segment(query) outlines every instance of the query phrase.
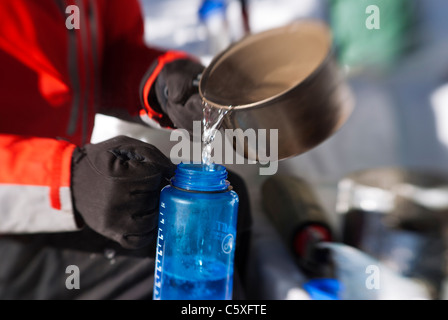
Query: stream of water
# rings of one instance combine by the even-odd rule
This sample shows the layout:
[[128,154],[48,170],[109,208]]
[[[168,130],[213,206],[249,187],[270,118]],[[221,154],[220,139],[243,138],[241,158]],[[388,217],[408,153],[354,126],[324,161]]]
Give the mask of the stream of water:
[[205,166],[206,169],[210,169],[212,165],[212,144],[215,138],[216,134],[219,130],[225,116],[227,114],[234,108],[230,105],[228,109],[218,108],[214,108],[203,101],[203,123],[202,146],[202,162]]

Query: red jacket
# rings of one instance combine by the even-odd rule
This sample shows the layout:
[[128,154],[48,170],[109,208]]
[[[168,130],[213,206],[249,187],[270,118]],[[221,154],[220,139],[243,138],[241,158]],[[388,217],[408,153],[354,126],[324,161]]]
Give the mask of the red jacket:
[[[146,98],[157,74],[166,62],[185,55],[144,46],[143,22],[138,0],[0,0],[0,232],[37,232],[75,230],[70,192],[70,176],[71,154],[76,145],[82,145],[90,141],[95,113],[109,109],[126,109],[130,115],[137,116],[143,109],[152,118],[162,123],[167,123],[165,116],[150,107]],[[78,5],[80,29],[67,29],[66,21],[72,22],[74,11],[66,10],[69,5]],[[154,61],[158,61],[157,68],[148,71]]]

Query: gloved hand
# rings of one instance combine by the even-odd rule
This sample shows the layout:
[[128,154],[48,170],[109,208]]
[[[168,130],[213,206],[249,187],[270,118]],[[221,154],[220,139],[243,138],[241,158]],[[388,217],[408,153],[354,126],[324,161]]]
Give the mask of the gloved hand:
[[123,136],[119,136],[97,144],[88,144],[82,148],[75,149],[72,158],[72,169],[71,188],[75,212],[81,220],[96,232],[119,243],[126,249],[140,248],[149,244],[155,239],[157,233],[158,219],[158,208],[160,191],[174,174],[175,167],[170,160],[161,153],[156,147],[135,139]]
[[198,76],[204,71],[204,66],[198,63],[188,59],[179,59],[165,65],[158,76],[155,83],[155,91],[157,100],[162,110],[170,119],[177,128],[182,128],[188,130],[191,134],[193,127],[193,121],[202,121],[203,115],[203,111],[202,102],[198,90],[198,85],[194,83]]

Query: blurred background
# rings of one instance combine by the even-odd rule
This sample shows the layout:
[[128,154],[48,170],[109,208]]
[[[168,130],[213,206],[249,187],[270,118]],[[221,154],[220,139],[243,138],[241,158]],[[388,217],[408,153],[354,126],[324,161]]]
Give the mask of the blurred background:
[[[329,139],[309,152],[291,159],[280,161],[277,175],[301,178],[315,194],[333,234],[333,276],[339,279],[346,288],[343,299],[381,299],[385,298],[448,299],[445,262],[446,220],[448,204],[448,120],[448,0],[237,0],[217,1],[189,0],[141,0],[145,21],[145,39],[148,45],[184,50],[198,57],[207,65],[216,54],[249,33],[256,33],[302,19],[320,19],[331,27],[334,38],[334,52],[352,90],[356,102],[354,112],[344,127]],[[229,165],[228,169],[238,172],[245,180],[249,189],[254,220],[250,270],[248,280],[248,299],[310,299],[312,292],[304,289],[309,277],[299,266],[282,233],[271,220],[264,207],[262,187],[270,176],[260,176],[258,165]],[[92,140],[97,142],[119,134],[125,134],[154,144],[168,155],[174,142],[169,143],[169,131],[143,127],[98,115]],[[384,266],[381,288],[369,289],[366,285],[366,265]]]

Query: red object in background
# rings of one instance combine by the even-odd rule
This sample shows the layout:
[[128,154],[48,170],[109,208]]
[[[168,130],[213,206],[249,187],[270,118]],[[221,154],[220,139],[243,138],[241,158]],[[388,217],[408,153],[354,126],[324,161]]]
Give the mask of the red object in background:
[[306,256],[316,243],[322,241],[332,241],[332,237],[331,232],[328,227],[318,224],[310,224],[300,229],[294,236],[292,242],[293,252],[300,258],[307,258]]
[[248,4],[247,0],[239,0],[241,1],[242,11],[243,23],[245,34],[249,34],[250,32],[249,14],[248,11]]

